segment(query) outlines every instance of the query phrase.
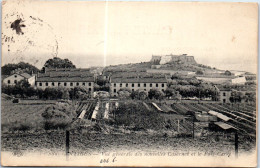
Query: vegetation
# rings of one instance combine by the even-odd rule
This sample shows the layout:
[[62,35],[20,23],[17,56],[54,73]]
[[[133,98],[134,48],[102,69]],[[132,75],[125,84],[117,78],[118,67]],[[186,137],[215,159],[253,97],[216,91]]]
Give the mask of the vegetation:
[[224,75],[229,76],[233,75],[232,74],[230,71],[226,70],[224,73]]
[[3,66],[2,65],[1,72],[2,70],[2,75],[11,75],[13,72],[18,71],[22,71],[24,73],[30,73],[28,74],[34,73],[34,74],[38,72],[39,70],[38,68],[28,63],[21,62],[17,64],[7,64]]
[[159,129],[163,127],[163,119],[160,115],[160,114],[154,111],[150,111],[145,108],[142,104],[135,102],[129,101],[131,102],[126,102],[118,105],[120,106],[112,112],[115,114],[115,124],[119,126],[123,125],[127,127],[130,127],[135,130],[154,129]]
[[202,70],[197,70],[196,73],[196,75],[203,75],[204,74]]
[[122,88],[117,92],[119,97],[122,98],[129,98],[131,94],[131,90],[128,88]]
[[167,88],[165,91],[165,95],[168,99],[171,98],[178,100],[182,99],[181,98],[181,96],[178,91],[175,90],[171,88]]
[[172,94],[168,91],[171,90],[175,92],[180,94],[183,98],[192,97],[207,98],[209,97],[213,99],[214,100],[216,100],[218,96],[217,93],[216,89],[213,84],[204,82],[195,78],[184,78],[178,75],[174,75],[170,78],[172,78],[172,80],[168,85],[167,97],[168,97]]
[[67,59],[63,59],[56,57],[53,58],[48,60],[47,60],[44,65],[43,69],[46,68],[76,68],[76,67],[71,61]]
[[1,128],[2,132],[26,131],[35,130],[39,130],[43,128],[42,126],[43,124],[43,119],[41,115],[44,110],[50,105],[48,104],[38,104],[38,100],[36,101],[31,101],[31,105],[30,103],[22,104],[15,104],[10,101],[11,100],[6,100],[2,98],[1,105],[2,103],[1,116],[2,118],[1,122],[2,126]]
[[131,96],[132,99],[143,100],[147,99],[148,97],[148,96],[147,92],[139,90],[135,90],[137,91],[133,91],[130,96]]
[[96,81],[95,85],[94,86],[94,91],[105,91],[109,92],[110,87],[109,82],[108,80],[102,78],[102,76],[99,76]]
[[76,116],[76,112],[73,108],[72,104],[68,102],[64,103],[61,103],[54,105],[51,106],[45,109],[45,110],[42,114],[43,119],[44,117],[44,128],[45,130],[56,129],[63,129],[67,128],[72,121],[75,116]]
[[31,87],[29,83],[24,81],[22,81],[17,84],[17,85],[12,86],[10,85],[3,85],[2,88],[2,93],[4,93],[8,95],[14,96],[18,98],[32,98],[48,100],[59,99],[80,99],[82,100],[87,99],[91,97],[91,95],[89,91],[82,87],[77,87],[69,89],[61,87],[57,88],[48,88],[44,89],[36,88]]
[[230,102],[235,103],[241,103],[243,101],[247,103],[254,102],[256,102],[256,93],[250,92],[246,92],[244,95],[243,93],[239,91],[234,90],[231,92],[230,101]]
[[148,93],[148,97],[151,99],[153,99],[162,100],[164,96],[164,93],[156,89],[150,89]]

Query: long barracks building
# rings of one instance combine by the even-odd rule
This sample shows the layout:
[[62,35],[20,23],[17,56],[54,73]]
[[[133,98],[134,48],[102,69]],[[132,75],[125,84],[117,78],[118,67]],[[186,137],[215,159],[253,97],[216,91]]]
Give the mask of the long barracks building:
[[61,87],[68,88],[72,88],[77,86],[86,88],[92,94],[94,90],[94,84],[95,78],[94,74],[91,73],[89,69],[45,69],[45,73],[38,73],[36,77],[36,81],[35,84],[37,88],[46,89],[44,88],[50,87],[54,88]]
[[156,89],[161,91],[165,91],[167,87],[167,80],[165,76],[159,75],[148,75],[144,76],[140,75],[128,75],[122,74],[119,76],[111,76],[110,81],[110,92],[111,96],[117,96],[117,92],[121,89],[123,88],[127,88],[131,90],[132,91],[141,90],[139,91],[144,91],[148,92],[151,89]]

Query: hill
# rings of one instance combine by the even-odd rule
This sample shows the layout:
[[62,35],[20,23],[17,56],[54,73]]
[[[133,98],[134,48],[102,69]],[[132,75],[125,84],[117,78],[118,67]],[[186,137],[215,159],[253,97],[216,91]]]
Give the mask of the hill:
[[121,72],[123,71],[138,72],[159,73],[165,73],[172,74],[177,73],[185,75],[189,74],[194,75],[198,72],[198,75],[219,75],[224,73],[224,71],[223,70],[219,70],[206,65],[198,64],[195,60],[193,56],[181,55],[174,55],[170,54],[172,55],[160,56],[152,56],[152,58],[150,62],[133,63],[127,64],[123,64],[105,67],[104,70],[105,73]]

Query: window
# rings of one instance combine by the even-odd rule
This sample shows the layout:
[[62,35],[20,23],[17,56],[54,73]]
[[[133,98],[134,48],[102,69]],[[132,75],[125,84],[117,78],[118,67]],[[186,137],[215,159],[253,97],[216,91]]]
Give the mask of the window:
[[138,87],[140,87],[140,83],[138,83]]
[[132,87],[134,87],[134,83],[133,82]]
[[164,89],[162,89],[162,92],[164,92]]
[[82,85],[85,86],[85,82],[83,82]]
[[91,86],[91,83],[89,83],[89,86]]
[[14,80],[14,83],[17,84],[17,80]]
[[114,83],[114,87],[116,87],[116,83]]
[[76,86],[79,86],[79,83],[77,81]]
[[161,84],[162,87],[164,87],[164,84]]
[[226,94],[227,93],[223,92],[223,96],[226,96]]
[[64,82],[64,86],[67,86],[67,84],[68,83]]
[[14,75],[15,78],[17,78],[17,75]]
[[223,103],[226,103],[226,99],[223,99]]
[[128,83],[126,83],[126,87],[128,87]]
[[52,86],[55,86],[55,84],[56,83],[52,82]]
[[58,85],[59,86],[62,84],[59,82]]
[[122,87],[122,83],[120,83],[120,87]]
[[152,87],[152,83],[150,83],[150,87]]
[[70,86],[73,86],[73,83],[71,81]]
[[156,87],[158,87],[158,84],[156,84]]
[[146,89],[143,90],[146,91]]
[[8,84],[10,84],[10,80],[8,80]]
[[40,81],[39,86],[42,86],[42,83]]
[[116,93],[116,89],[114,89],[114,93]]
[[91,88],[89,88],[90,93],[91,92]]
[[134,91],[134,89],[131,90]]
[[146,83],[144,83],[144,87],[146,87]]
[[48,82],[46,82],[45,85],[48,86]]

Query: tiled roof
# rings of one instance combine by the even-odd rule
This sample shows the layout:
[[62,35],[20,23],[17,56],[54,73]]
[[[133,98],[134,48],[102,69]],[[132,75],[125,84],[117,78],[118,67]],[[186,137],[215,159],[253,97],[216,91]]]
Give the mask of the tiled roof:
[[217,87],[219,91],[230,91],[234,90],[239,91],[250,91],[248,92],[252,91],[256,91],[256,87],[255,86],[251,86],[241,85],[242,86],[237,85],[225,86],[218,85],[220,86],[215,86]]
[[60,70],[49,70],[45,73],[41,73],[37,75],[37,77],[36,81],[47,82],[84,82],[93,82],[94,80],[94,75],[90,73],[89,69],[70,69],[72,70],[64,69]]
[[36,81],[39,82],[94,82],[94,77],[39,77],[41,78],[37,78]]
[[32,77],[30,74],[27,73],[24,73],[20,74],[20,75],[28,79]]
[[167,81],[165,77],[158,77],[160,78],[152,77],[132,77],[124,78],[126,77],[123,77],[119,78],[111,78],[111,83],[167,83]]

